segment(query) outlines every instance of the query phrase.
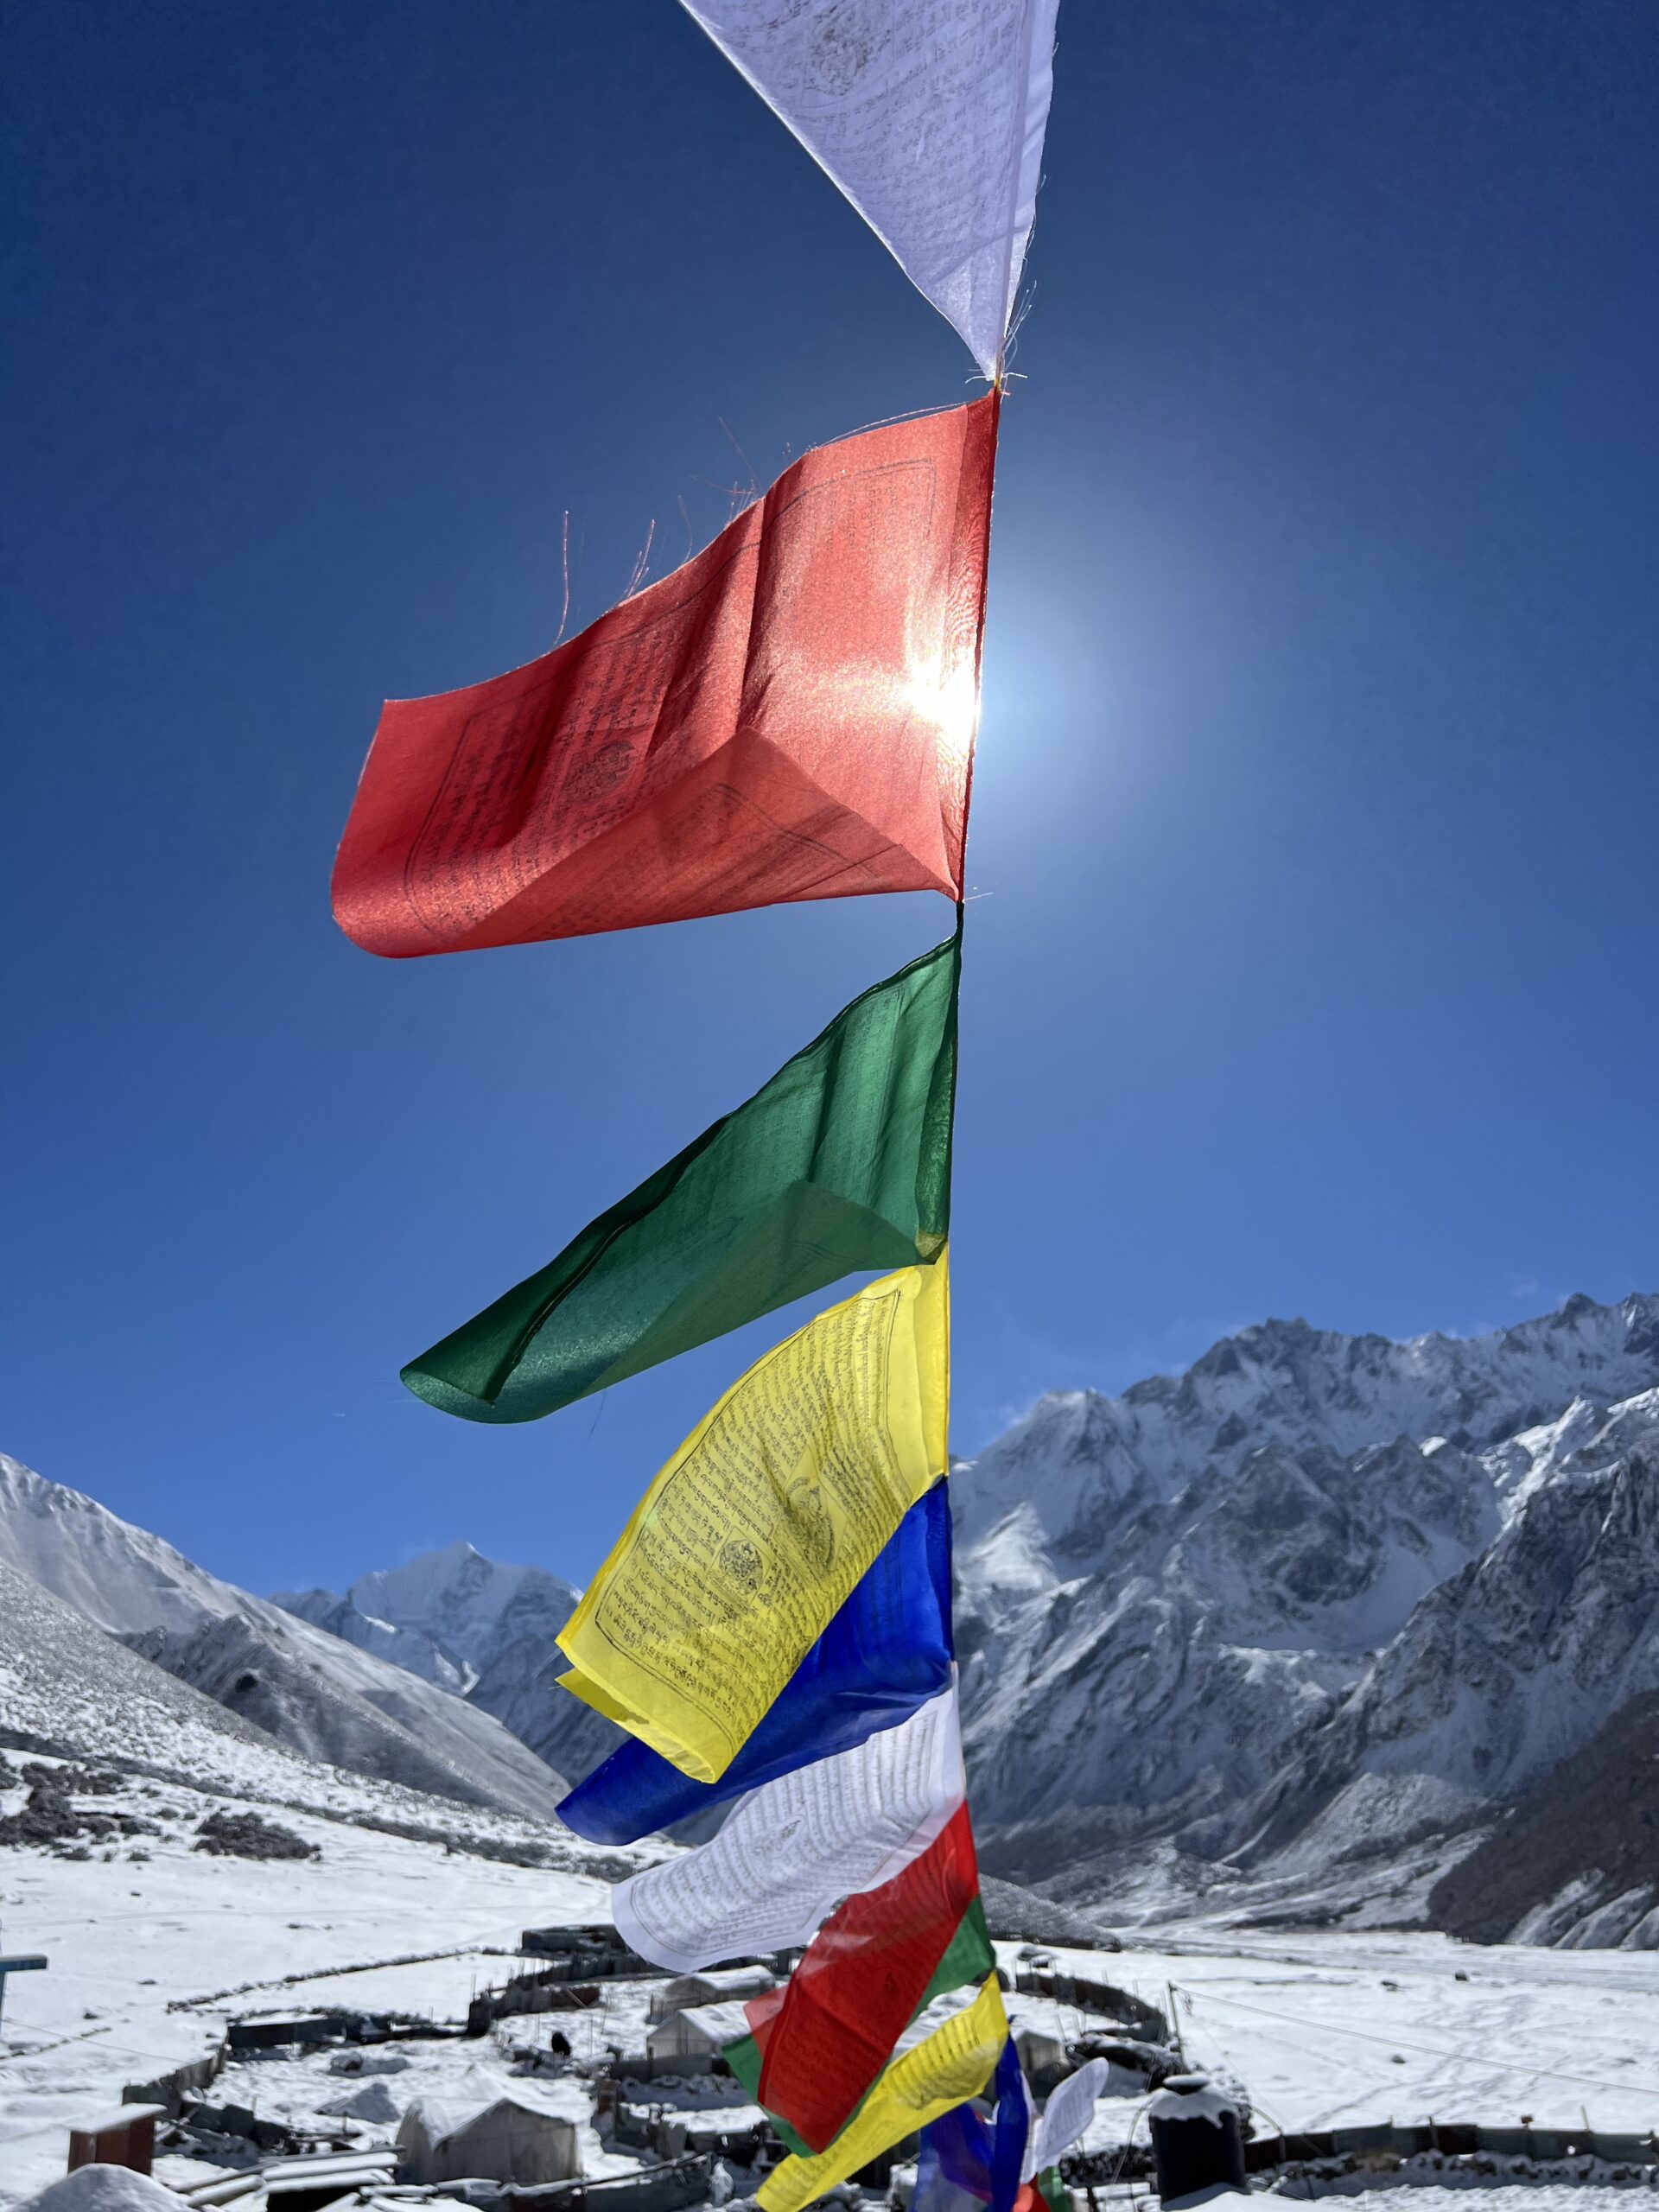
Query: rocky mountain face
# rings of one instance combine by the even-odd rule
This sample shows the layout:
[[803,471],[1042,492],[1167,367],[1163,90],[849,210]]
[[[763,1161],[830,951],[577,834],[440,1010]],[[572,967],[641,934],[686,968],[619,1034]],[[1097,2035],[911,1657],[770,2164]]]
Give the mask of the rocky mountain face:
[[503,1645],[485,1664],[470,1694],[472,1700],[491,1713],[552,1766],[575,1777],[585,1777],[624,1739],[622,1729],[558,1686],[558,1677],[569,1665],[563,1654],[550,1643],[524,1636]]
[[539,1567],[506,1566],[488,1559],[461,1541],[393,1568],[363,1574],[340,1597],[327,1590],[274,1593],[272,1602],[341,1638],[463,1695],[471,1692],[486,1669],[497,1668],[515,1646],[527,1643],[543,1656],[579,1601],[580,1590]]
[[1270,1852],[1287,1834],[1338,1847],[1362,1831],[1392,1833],[1425,1819],[1444,1821],[1521,1795],[1580,1748],[1631,1698],[1659,1687],[1659,1389],[1649,1389],[1607,1409],[1580,1400],[1561,1416],[1482,1456],[1505,1507],[1503,1526],[1478,1556],[1424,1598],[1398,1635],[1377,1653],[1344,1707],[1296,1756],[1255,1813],[1267,1815],[1252,1850]]
[[364,1574],[341,1597],[327,1590],[278,1593],[272,1602],[357,1646],[465,1696],[560,1772],[580,1777],[596,1765],[621,1738],[620,1729],[556,1686],[569,1663],[554,1642],[582,1595],[578,1588],[539,1567],[507,1566],[489,1560],[462,1541],[393,1568]]
[[1585,1746],[1552,1770],[1499,1820],[1472,1853],[1447,1872],[1430,1895],[1429,1910],[1434,1924],[1469,1941],[1542,1942],[1569,1948],[1659,1948],[1659,1693],[1648,1692],[1622,1707]]
[[1141,1384],[1115,1401],[1081,1393],[1050,1398],[954,1480],[961,1586],[958,1631],[977,1827],[986,1863],[1091,1904],[1122,1897],[1127,1853],[1185,1871],[1173,1889],[1223,1878],[1268,1891],[1382,1888],[1410,1916],[1394,1872],[1426,1837],[1472,1842],[1476,1824],[1581,1746],[1630,1697],[1659,1683],[1659,1302],[1636,1297],[1608,1308],[1578,1298],[1548,1318],[1476,1340],[1351,1338],[1273,1322],[1219,1344],[1182,1377]]
[[484,1709],[208,1574],[162,1540],[130,1525],[81,1494],[47,1480],[13,1460],[0,1456],[0,1561],[75,1610],[83,1618],[308,1758],[424,1792],[537,1819],[551,1816],[566,1786],[563,1778]]

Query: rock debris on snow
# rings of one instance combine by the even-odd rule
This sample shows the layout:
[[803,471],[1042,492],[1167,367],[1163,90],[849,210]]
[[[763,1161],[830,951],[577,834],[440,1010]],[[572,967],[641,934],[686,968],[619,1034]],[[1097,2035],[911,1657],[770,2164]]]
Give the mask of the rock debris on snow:
[[220,1811],[209,1815],[198,1827],[194,1849],[219,1855],[259,1860],[315,1859],[321,1856],[320,1848],[285,1827],[251,1811],[239,1812]]

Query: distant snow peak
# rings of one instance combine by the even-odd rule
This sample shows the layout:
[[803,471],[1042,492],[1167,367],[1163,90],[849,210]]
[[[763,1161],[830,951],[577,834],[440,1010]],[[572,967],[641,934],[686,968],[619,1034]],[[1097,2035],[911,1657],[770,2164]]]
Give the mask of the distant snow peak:
[[537,1818],[550,1817],[564,1789],[562,1778],[482,1708],[351,1642],[324,1633],[309,1619],[217,1580],[166,1541],[120,1519],[94,1501],[0,1456],[0,1561],[75,1609],[81,1616],[310,1758],[435,1794]]
[[363,1574],[340,1596],[327,1591],[283,1594],[275,1601],[340,1638],[460,1694],[497,1720],[556,1770],[581,1777],[620,1740],[616,1726],[556,1686],[567,1663],[555,1640],[580,1599],[580,1588],[543,1568],[495,1562],[463,1540],[391,1567]]
[[278,1593],[273,1601],[340,1638],[462,1695],[468,1695],[507,1650],[528,1639],[545,1648],[568,1619],[581,1594],[575,1586],[542,1568],[504,1564],[490,1560],[463,1539],[440,1549],[424,1553],[398,1566],[363,1573],[341,1597],[325,1590]]

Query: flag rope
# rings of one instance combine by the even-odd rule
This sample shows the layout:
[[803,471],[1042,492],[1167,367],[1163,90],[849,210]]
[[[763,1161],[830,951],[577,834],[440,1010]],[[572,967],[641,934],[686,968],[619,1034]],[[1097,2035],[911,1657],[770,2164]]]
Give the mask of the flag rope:
[[968,1809],[950,1618],[948,1254],[969,832],[981,719],[995,480],[1018,289],[1040,185],[1058,0],[1020,0],[1014,20],[970,0],[873,0],[871,38],[849,42],[836,0],[759,15],[742,0],[683,0],[694,19],[847,197],[970,349],[988,390],[965,407],[911,410],[804,454],[681,567],[647,584],[650,542],[620,603],[570,640],[568,513],[559,641],[527,666],[439,698],[387,702],[342,838],[333,884],[340,924],[364,948],[393,958],[542,941],[806,899],[933,888],[952,899],[952,938],[855,1000],[767,1084],[583,1230],[553,1260],[407,1367],[408,1386],[440,1409],[488,1422],[536,1419],[856,1273],[883,1273],[754,1363],[661,1470],[559,1639],[572,1666],[563,1686],[623,1726],[626,1744],[566,1799],[575,1832],[624,1842],[710,1803],[736,1802],[714,1841],[615,1885],[613,1916],[645,1953],[677,1967],[804,1941],[806,1955],[786,1988],[750,2005],[741,2062],[792,2152],[760,2191],[765,2212],[796,2212],[917,2128],[995,2095],[989,2212],[1035,2212],[1027,2163],[1032,2107],[999,1991]]

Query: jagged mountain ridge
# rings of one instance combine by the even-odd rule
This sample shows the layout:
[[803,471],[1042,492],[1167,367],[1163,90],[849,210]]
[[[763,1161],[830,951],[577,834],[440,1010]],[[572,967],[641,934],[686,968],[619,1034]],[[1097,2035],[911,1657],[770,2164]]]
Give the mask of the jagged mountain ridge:
[[91,1499],[0,1455],[0,1560],[74,1609],[87,1620],[308,1758],[424,1792],[531,1818],[550,1818],[566,1786],[562,1778],[485,1711],[207,1573],[162,1540],[125,1522]]
[[[1636,1297],[1608,1308],[1574,1298],[1557,1314],[1481,1340],[1350,1338],[1271,1323],[1217,1347],[1185,1376],[1108,1400],[1078,1393],[1048,1400],[955,1479],[963,1598],[957,1622],[976,1807],[988,1863],[1090,1903],[1108,1900],[1128,1847],[1156,1844],[1269,1881],[1321,1879],[1336,1863],[1394,1859],[1425,1833],[1452,1833],[1576,1750],[1627,1698],[1659,1683],[1657,1516],[1649,1510],[1659,1421],[1659,1299]],[[1403,1432],[1346,1452],[1362,1417]]]
[[[577,1588],[542,1567],[505,1565],[483,1556],[469,1542],[459,1541],[442,1550],[426,1553],[395,1568],[374,1571],[358,1578],[342,1595],[323,1589],[273,1593],[272,1602],[327,1631],[449,1689],[468,1694],[486,1670],[498,1669],[515,1645],[528,1643],[543,1655],[574,1610],[581,1593]],[[487,1698],[477,1700],[489,1712],[497,1710]]]
[[1446,1437],[1464,1449],[1482,1447],[1554,1417],[1578,1397],[1606,1405],[1659,1382],[1659,1296],[1635,1296],[1604,1307],[1580,1294],[1554,1313],[1478,1338],[1428,1334],[1405,1342],[1313,1329],[1303,1320],[1269,1320],[1220,1340],[1179,1376],[1152,1376],[1113,1399],[1088,1390],[1050,1395],[966,1468],[955,1494],[961,1541],[974,1544],[1017,1507],[1024,1509],[1060,1556],[1085,1558],[1109,1536],[1116,1514],[1172,1498],[1205,1473],[1236,1473],[1247,1455],[1270,1443],[1349,1456],[1399,1438]]
[[272,1601],[335,1636],[457,1692],[495,1719],[556,1770],[579,1777],[589,1772],[622,1738],[617,1726],[557,1686],[569,1664],[555,1641],[581,1597],[577,1587],[538,1567],[506,1566],[489,1560],[463,1541],[392,1567],[360,1575],[342,1596],[327,1590],[277,1593]]

